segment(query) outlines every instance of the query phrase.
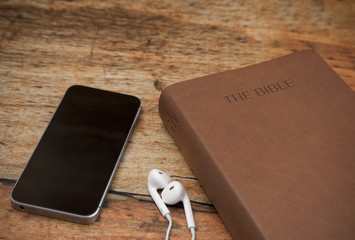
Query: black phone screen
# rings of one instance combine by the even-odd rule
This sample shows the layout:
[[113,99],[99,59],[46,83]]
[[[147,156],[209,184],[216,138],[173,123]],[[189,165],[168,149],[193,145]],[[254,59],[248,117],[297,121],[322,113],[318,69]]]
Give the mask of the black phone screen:
[[67,91],[41,139],[12,192],[12,197],[15,201],[45,208],[87,216],[97,211],[115,168],[140,109],[141,103],[137,97],[81,86],[72,86]]

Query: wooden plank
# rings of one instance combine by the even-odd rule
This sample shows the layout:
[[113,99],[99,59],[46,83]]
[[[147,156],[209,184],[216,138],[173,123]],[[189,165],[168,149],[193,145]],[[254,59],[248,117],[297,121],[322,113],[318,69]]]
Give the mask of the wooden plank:
[[[152,168],[159,168],[169,173],[184,184],[193,202],[198,228],[197,235],[199,239],[229,239],[229,235],[197,180],[162,124],[158,112],[158,98],[163,88],[173,83],[188,79],[257,63],[299,50],[310,49],[316,50],[355,91],[355,30],[354,25],[355,1],[305,1],[287,2],[274,0],[266,1],[191,1],[145,0],[133,3],[129,1],[38,1],[0,1],[0,177],[5,186],[1,186],[0,238],[72,238],[134,238],[139,239],[148,238],[161,239],[167,225],[151,200],[146,189],[147,175]],[[110,189],[123,194],[108,194],[108,207],[104,209],[100,221],[90,226],[84,226],[18,212],[11,209],[9,201],[10,184],[17,179],[48,123],[66,89],[75,83],[135,95],[142,99],[143,110],[135,131]],[[176,224],[173,230],[173,238],[188,238],[182,206],[173,208]]]

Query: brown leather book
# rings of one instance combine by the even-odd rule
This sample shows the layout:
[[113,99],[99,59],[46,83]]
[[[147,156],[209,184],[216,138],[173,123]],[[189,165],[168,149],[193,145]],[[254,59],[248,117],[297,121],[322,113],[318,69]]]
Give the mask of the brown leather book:
[[228,228],[234,239],[273,239],[277,240],[294,239],[300,240],[331,239],[355,239],[355,94],[321,57],[312,51],[300,51],[280,58],[240,69],[202,77],[169,86],[163,90],[159,102],[159,111],[163,122]]

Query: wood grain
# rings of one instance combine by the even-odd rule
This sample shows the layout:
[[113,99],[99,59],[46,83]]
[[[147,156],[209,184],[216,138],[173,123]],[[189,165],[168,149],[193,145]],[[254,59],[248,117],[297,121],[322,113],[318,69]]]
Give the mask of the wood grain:
[[[180,154],[172,139],[164,128],[158,114],[158,100],[161,90],[170,84],[196,77],[250,65],[284,55],[298,50],[313,49],[319,53],[340,76],[355,90],[355,1],[275,1],[179,1],[149,0],[136,2],[128,1],[0,1],[0,214],[0,239],[80,238],[105,239],[163,239],[167,225],[148,195],[146,187],[147,175],[152,168],[159,168],[171,174],[185,185],[192,201],[198,228],[197,239],[231,239],[218,215],[189,167]],[[143,101],[143,111],[107,198],[107,207],[103,210],[99,221],[89,226],[85,226],[19,212],[11,209],[9,197],[12,185],[21,172],[67,88],[75,83],[135,95]],[[189,239],[182,205],[172,208],[174,220],[172,239]]]

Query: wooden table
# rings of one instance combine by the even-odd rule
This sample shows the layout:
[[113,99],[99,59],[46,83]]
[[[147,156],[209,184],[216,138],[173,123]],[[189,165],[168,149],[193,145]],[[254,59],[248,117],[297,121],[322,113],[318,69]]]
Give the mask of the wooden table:
[[[182,182],[191,198],[197,225],[197,239],[231,239],[222,221],[160,120],[158,112],[158,98],[163,88],[171,84],[196,77],[242,67],[278,57],[299,50],[314,48],[355,91],[355,5],[354,1],[203,1],[132,1],[39,1],[1,1],[0,8],[0,239],[39,239],[43,238],[64,239],[163,239],[168,224],[158,211],[147,191],[147,175],[152,168],[159,168],[171,174],[173,179]],[[99,220],[91,225],[82,225],[16,211],[10,206],[10,192],[41,136],[66,89],[75,83],[139,96],[143,103],[143,110],[128,148],[115,177]],[[170,207],[174,222],[170,239],[189,239],[190,235],[186,225],[183,206]]]

